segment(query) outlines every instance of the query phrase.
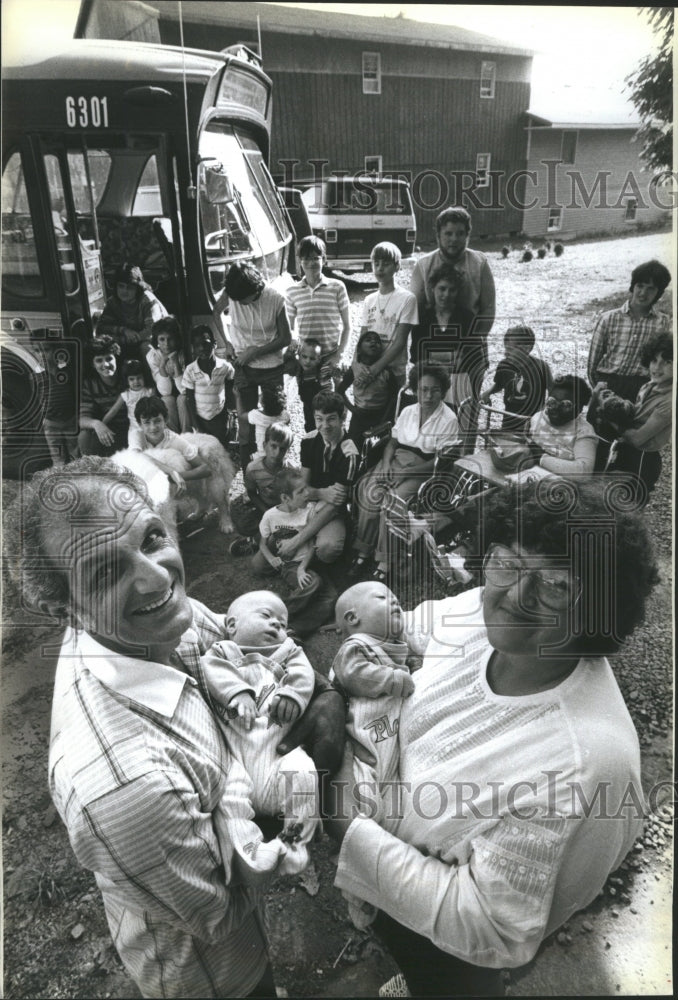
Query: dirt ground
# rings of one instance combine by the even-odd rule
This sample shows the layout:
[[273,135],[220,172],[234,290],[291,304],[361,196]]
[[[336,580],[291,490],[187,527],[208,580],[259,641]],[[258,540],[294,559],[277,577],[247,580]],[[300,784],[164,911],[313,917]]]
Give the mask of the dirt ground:
[[[91,875],[75,864],[63,826],[50,802],[46,778],[51,692],[60,631],[25,612],[12,588],[5,591],[2,690],[4,925],[4,994],[7,998],[68,997],[137,997],[138,991],[125,974],[112,947],[101,903]],[[641,738],[645,792],[659,789],[642,837],[593,905],[546,941],[529,967],[506,975],[508,993],[518,996],[581,995],[658,995],[671,993],[671,795],[665,784],[672,776],[671,479],[666,467],[647,515],[658,549],[663,577],[644,626],[635,633],[613,667]],[[544,354],[555,372],[584,371],[593,314],[622,302],[632,266],[652,257],[670,261],[669,236],[655,234],[618,240],[567,246],[564,256],[520,265],[517,252],[504,261],[497,252],[490,255],[498,290],[498,317],[491,343],[491,365],[501,354],[501,331],[521,320],[534,327]],[[281,996],[371,996],[398,970],[371,932],[357,932],[348,921],[345,905],[332,885],[334,864],[332,842],[324,836],[313,848],[314,864],[301,876],[277,881],[268,895],[267,905],[273,962]],[[227,549],[230,538],[209,525],[183,544],[190,594],[222,610],[236,595],[258,586],[248,573],[246,560],[231,561]],[[326,673],[339,643],[336,634],[314,635],[306,649],[316,668]],[[301,432],[301,416],[290,388],[293,429]],[[351,290],[355,330],[362,293]],[[16,491],[16,483],[5,483],[5,505]],[[334,585],[342,589],[342,570],[339,566]],[[410,267],[403,266],[402,283],[408,284]]]

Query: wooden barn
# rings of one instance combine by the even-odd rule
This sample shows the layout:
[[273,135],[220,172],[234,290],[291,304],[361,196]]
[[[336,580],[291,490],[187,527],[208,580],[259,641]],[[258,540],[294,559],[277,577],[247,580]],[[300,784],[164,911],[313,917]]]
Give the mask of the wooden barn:
[[[474,216],[474,237],[518,233],[523,225],[521,197],[527,150],[525,119],[530,100],[531,51],[460,28],[399,18],[371,17],[298,9],[271,3],[218,3],[207,0],[193,0],[182,5],[184,44],[205,49],[220,49],[241,42],[262,55],[264,68],[274,82],[274,97],[271,172],[281,181],[320,176],[320,171],[353,174],[365,170],[403,175],[411,181],[421,243],[432,241],[435,215],[448,204],[465,204]],[[130,38],[180,44],[179,5],[173,0],[125,0],[83,0],[77,32],[82,36]]]
[[660,225],[670,217],[672,193],[640,159],[641,143],[635,141],[640,121],[601,121],[593,111],[588,121],[583,113],[575,119],[553,121],[530,112],[527,116],[527,146],[528,174],[524,191],[524,216],[522,228],[526,236],[533,238],[570,239],[586,236],[620,234]]

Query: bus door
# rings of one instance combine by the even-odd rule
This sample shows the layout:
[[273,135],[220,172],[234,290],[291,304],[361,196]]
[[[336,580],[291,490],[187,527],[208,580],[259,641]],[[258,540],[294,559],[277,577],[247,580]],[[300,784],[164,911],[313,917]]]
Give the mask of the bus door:
[[48,201],[54,254],[57,265],[63,301],[65,331],[84,340],[91,335],[96,317],[104,308],[106,296],[96,209],[101,194],[102,170],[100,151],[89,151],[83,138],[80,149],[67,148],[63,142],[50,138],[37,141],[39,158],[42,168]]

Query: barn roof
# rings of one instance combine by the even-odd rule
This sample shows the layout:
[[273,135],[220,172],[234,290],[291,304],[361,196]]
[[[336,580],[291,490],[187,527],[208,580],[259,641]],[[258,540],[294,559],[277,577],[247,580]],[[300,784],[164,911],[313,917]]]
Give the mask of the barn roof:
[[[514,46],[504,41],[458,27],[413,20],[408,18],[374,17],[288,7],[278,3],[253,2],[249,3],[236,2],[216,3],[211,0],[193,0],[183,5],[183,19],[188,22],[241,27],[256,34],[258,14],[262,32],[292,33],[327,38],[341,38],[378,44],[390,43],[395,44],[450,48],[458,50],[527,57],[533,56],[533,50]],[[151,5],[158,10],[162,19],[178,20],[178,6],[175,0],[154,0]]]

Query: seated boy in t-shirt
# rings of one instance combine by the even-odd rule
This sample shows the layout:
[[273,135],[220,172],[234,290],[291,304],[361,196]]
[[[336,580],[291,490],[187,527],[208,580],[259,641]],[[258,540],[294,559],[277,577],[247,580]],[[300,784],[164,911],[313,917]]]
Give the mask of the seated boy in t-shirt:
[[245,493],[234,498],[230,504],[230,513],[235,528],[241,537],[236,538],[229,546],[229,553],[236,557],[255,554],[258,550],[259,538],[259,524],[263,514],[280,502],[280,495],[275,483],[276,476],[285,467],[285,458],[293,441],[293,434],[289,427],[276,421],[265,429],[263,449],[249,463],[244,474]]
[[176,496],[184,492],[186,481],[207,478],[211,475],[209,467],[199,454],[197,447],[183,436],[168,429],[166,425],[168,410],[162,398],[155,396],[141,398],[135,408],[135,417],[142,429],[141,451],[157,448],[171,448],[180,452],[188,463],[189,468],[181,473],[167,465],[153,455],[147,455],[172,481],[176,487]]

